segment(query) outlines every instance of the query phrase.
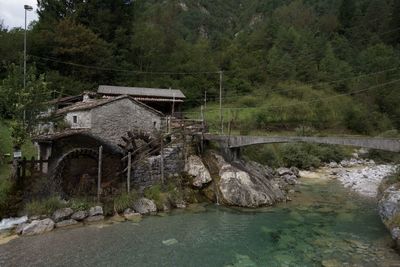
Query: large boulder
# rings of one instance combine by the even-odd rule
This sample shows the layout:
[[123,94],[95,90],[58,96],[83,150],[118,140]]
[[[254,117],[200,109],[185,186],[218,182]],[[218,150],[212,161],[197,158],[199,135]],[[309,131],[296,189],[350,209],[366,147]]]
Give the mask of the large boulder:
[[88,212],[86,211],[79,211],[75,212],[73,215],[72,213],[71,219],[78,221],[82,221],[83,220],[87,217],[88,217]]
[[91,207],[89,210],[89,216],[91,217],[99,215],[103,215],[103,210],[101,206],[94,206],[96,207]]
[[23,229],[22,230],[22,235],[29,235],[27,236],[41,234],[47,232],[48,232],[54,229],[55,223],[50,219],[45,219],[43,220],[36,220],[31,222],[31,223],[24,225]]
[[392,185],[383,192],[383,195],[381,199],[378,204],[379,209],[379,213],[381,217],[384,222],[388,222],[392,220],[396,215],[400,215],[400,191],[396,185]]
[[157,212],[157,208],[155,203],[151,200],[146,198],[141,198],[136,201],[135,201],[133,205],[133,209],[137,212],[141,214],[150,214],[155,213]]
[[212,180],[211,176],[208,170],[205,166],[200,157],[193,155],[191,155],[188,159],[187,163],[185,167],[186,171],[189,175],[193,177],[193,180],[192,185],[197,188],[201,188],[205,185],[211,182]]
[[272,181],[265,175],[260,175],[260,170],[256,171],[248,170],[243,170],[243,162],[239,162],[234,166],[228,163],[219,155],[214,154],[219,170],[220,180],[218,184],[219,191],[221,192],[222,202],[228,205],[253,208],[268,205],[272,205],[277,202],[284,200],[285,197],[279,186]]
[[58,222],[68,219],[74,212],[71,208],[63,208],[55,211],[52,216],[53,221],[57,223]]

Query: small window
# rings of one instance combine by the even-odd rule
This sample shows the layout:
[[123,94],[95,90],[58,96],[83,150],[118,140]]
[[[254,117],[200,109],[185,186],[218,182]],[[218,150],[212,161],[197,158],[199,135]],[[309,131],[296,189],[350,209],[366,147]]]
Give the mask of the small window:
[[73,116],[73,123],[76,124],[77,122],[77,116]]
[[153,125],[156,129],[157,124],[156,120],[155,122],[154,120]]

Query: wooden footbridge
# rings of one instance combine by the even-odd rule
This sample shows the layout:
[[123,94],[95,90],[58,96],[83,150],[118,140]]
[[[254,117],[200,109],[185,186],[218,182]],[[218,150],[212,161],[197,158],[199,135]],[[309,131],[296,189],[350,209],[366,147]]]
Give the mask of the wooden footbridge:
[[309,143],[324,144],[337,145],[350,146],[394,152],[400,152],[400,139],[386,138],[360,137],[336,137],[332,136],[328,137],[314,137],[292,136],[236,136],[222,135],[204,134],[204,140],[219,142],[222,146],[230,151],[236,157],[242,147],[265,144],[284,143]]

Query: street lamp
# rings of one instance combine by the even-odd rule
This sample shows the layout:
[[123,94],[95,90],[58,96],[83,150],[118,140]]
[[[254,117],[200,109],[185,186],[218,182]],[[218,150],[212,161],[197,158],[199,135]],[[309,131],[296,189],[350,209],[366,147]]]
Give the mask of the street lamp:
[[[29,5],[24,5],[25,14],[25,18],[24,43],[24,92],[26,88],[26,61],[27,55],[26,57],[27,45],[27,12],[33,10],[33,7]],[[25,116],[26,118],[25,109],[24,111],[23,118],[23,122],[25,122]]]

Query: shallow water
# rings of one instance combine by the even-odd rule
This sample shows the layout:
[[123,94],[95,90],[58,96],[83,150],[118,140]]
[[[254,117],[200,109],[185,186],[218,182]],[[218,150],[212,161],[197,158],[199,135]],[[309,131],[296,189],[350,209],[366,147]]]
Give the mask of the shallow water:
[[389,247],[390,236],[379,219],[374,202],[357,196],[342,187],[335,181],[317,183],[306,179],[301,187],[301,193],[297,193],[293,202],[273,208],[267,208],[256,211],[231,209],[209,205],[203,213],[201,207],[191,211],[177,211],[166,217],[149,217],[138,223],[124,223],[107,226],[93,226],[59,230],[40,236],[19,238],[0,246],[0,266],[322,266],[396,266],[400,266],[400,256]]

